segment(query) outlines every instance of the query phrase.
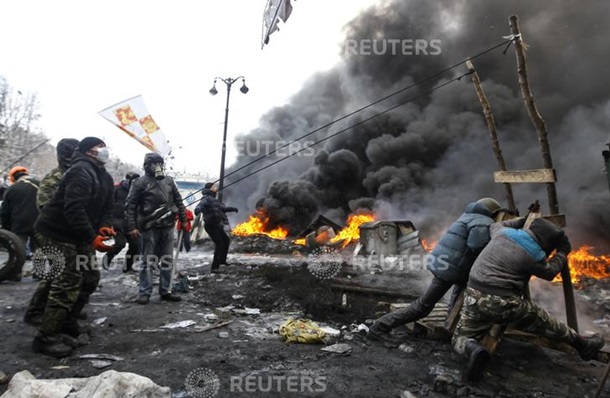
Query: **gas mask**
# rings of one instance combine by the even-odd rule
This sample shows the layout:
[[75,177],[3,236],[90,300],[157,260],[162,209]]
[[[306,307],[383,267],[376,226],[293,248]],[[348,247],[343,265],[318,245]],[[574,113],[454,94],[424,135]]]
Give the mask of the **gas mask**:
[[161,180],[165,178],[164,172],[163,165],[162,163],[153,163],[150,165],[150,169],[156,180]]
[[96,155],[96,159],[102,163],[106,164],[109,160],[109,150],[107,147],[103,147],[99,149],[98,148]]

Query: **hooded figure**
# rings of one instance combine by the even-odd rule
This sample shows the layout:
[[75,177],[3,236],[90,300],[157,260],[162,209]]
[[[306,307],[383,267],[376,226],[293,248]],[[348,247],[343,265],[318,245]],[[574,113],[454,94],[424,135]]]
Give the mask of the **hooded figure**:
[[163,158],[159,155],[155,153],[150,153],[145,155],[144,165],[144,170],[146,175],[154,178],[158,180],[161,180],[165,178],[164,167],[164,162]]
[[61,179],[70,166],[75,151],[78,147],[80,141],[70,138],[64,138],[57,143],[56,151],[58,166],[45,175],[41,181],[35,202],[40,210],[51,201]]

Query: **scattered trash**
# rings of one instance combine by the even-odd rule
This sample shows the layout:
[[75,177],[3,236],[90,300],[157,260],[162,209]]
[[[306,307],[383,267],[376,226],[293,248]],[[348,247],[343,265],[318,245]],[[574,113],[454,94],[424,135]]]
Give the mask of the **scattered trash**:
[[229,333],[227,332],[219,332],[218,335],[219,338],[225,339],[229,338]]
[[102,317],[94,320],[92,322],[93,325],[100,325],[104,323],[107,319],[107,317]]
[[414,347],[409,345],[405,343],[403,343],[398,346],[398,350],[404,352],[408,354],[410,354],[416,351]]
[[57,370],[68,369],[70,368],[70,366],[62,365],[59,365],[51,367],[51,369]]
[[322,348],[321,351],[322,351],[340,354],[341,355],[350,355],[352,351],[352,347],[350,345],[342,343],[337,343],[339,344],[335,344]]
[[321,343],[326,335],[325,331],[314,322],[312,320],[304,319],[296,319],[290,318],[280,326],[279,331],[280,336],[284,338],[287,343],[293,342],[306,343]]
[[0,371],[0,385],[8,383],[10,379],[5,373]]
[[11,323],[15,322],[15,319],[9,318],[10,319],[6,319],[5,322],[7,323]]
[[91,360],[90,362],[93,367],[97,369],[102,369],[110,366],[114,363],[110,361],[98,360]]
[[340,330],[335,329],[331,327],[326,326],[321,328],[323,332],[327,335],[331,337],[339,337],[341,333]]
[[79,347],[85,346],[90,344],[90,336],[86,333],[82,333],[78,336],[77,341]]
[[98,359],[102,360],[121,361],[125,359],[122,357],[117,356],[109,354],[83,354],[85,355],[81,355],[77,358],[82,359]]
[[229,306],[223,307],[219,307],[214,310],[215,314],[221,318],[230,318],[231,316],[231,310],[235,308],[234,306],[230,305]]
[[160,328],[165,329],[185,328],[196,324],[196,322],[192,320],[185,320],[179,322],[171,323],[160,326]]
[[260,315],[260,309],[256,308],[252,308],[244,307],[243,309],[241,308],[235,308],[231,309],[231,313],[238,315]]
[[174,284],[171,291],[173,293],[188,293],[189,291],[188,278],[186,275],[179,275]]
[[232,298],[234,300],[240,300],[244,298],[244,296],[242,295],[233,295]]
[[418,398],[414,394],[409,391],[406,390],[401,393],[400,398]]
[[218,320],[219,319],[218,315],[210,313],[211,314],[204,314],[203,316],[206,321],[210,322],[214,322]]

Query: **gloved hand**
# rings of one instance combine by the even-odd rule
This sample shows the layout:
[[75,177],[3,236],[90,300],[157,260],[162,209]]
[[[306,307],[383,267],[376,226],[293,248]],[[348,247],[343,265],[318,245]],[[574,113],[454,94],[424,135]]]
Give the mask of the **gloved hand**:
[[92,247],[96,250],[101,252],[105,252],[109,251],[114,247],[112,246],[108,246],[103,242],[111,238],[109,236],[97,235],[91,244]]
[[571,245],[568,237],[565,234],[560,244],[558,245],[557,250],[558,252],[562,252],[566,255],[568,255],[571,251]]
[[226,210],[226,212],[233,212],[238,213],[238,209],[234,207],[227,207]]
[[100,227],[98,231],[99,235],[106,236],[116,236],[116,231],[111,227]]
[[136,239],[134,238],[139,238],[141,235],[140,231],[137,229],[133,229],[127,232],[126,231],[126,235],[131,236],[129,237]]

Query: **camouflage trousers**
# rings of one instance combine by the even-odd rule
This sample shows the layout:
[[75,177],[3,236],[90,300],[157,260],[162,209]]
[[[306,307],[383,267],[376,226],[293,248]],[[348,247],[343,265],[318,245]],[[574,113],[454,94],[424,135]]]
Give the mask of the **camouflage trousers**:
[[460,319],[452,339],[452,343],[455,351],[463,355],[465,354],[465,346],[468,340],[480,341],[490,330],[494,324],[509,325],[515,329],[545,337],[553,341],[568,343],[574,342],[577,332],[552,316],[532,302],[518,296],[512,296],[506,297],[487,294],[472,288],[467,287]]
[[95,261],[95,252],[87,245],[77,245],[56,241],[38,233],[36,237],[39,243],[41,252],[52,253],[51,257],[54,262],[52,275],[44,275],[44,279],[40,283],[28,307],[28,314],[34,314],[43,311],[42,323],[39,328],[40,335],[52,335],[60,332],[64,324],[75,323],[79,314],[88,302],[90,296],[96,289],[99,283],[100,274]]

